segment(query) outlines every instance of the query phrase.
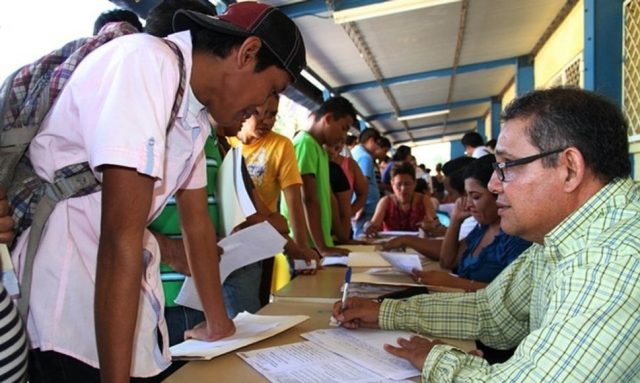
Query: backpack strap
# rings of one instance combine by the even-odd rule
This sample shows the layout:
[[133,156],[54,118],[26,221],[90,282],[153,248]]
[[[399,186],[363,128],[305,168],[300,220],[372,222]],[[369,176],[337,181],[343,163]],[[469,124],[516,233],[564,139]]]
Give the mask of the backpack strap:
[[[56,171],[54,177],[54,183],[43,182],[44,186],[43,191],[36,205],[29,234],[21,284],[21,294],[17,304],[19,312],[26,324],[28,316],[33,269],[33,263],[39,244],[44,227],[57,202],[66,199],[90,194],[101,190],[101,185],[96,179],[88,162],[70,165]],[[176,55],[179,63],[180,79],[166,132],[170,130],[174,123],[181,106],[185,91],[187,81],[183,55],[177,45],[171,41],[163,39]]]

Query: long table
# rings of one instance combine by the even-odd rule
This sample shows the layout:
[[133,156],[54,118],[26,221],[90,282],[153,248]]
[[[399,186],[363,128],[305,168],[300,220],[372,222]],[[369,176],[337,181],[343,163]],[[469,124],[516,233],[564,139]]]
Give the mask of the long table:
[[[240,382],[247,383],[268,381],[236,355],[236,352],[253,350],[303,341],[299,334],[317,329],[328,328],[333,303],[340,299],[340,288],[344,281],[345,267],[328,267],[318,271],[315,275],[297,277],[284,287],[273,294],[273,302],[262,308],[258,313],[266,315],[308,315],[310,319],[278,335],[208,361],[191,361],[172,374],[164,381],[170,383],[203,382]],[[444,341],[467,351],[474,349],[476,344],[472,341],[444,339]],[[348,246],[353,251],[373,251],[373,246]],[[427,265],[427,269],[435,270],[439,269],[437,263]],[[354,268],[354,272],[364,271],[368,268]]]
[[[254,350],[303,341],[299,334],[317,329],[327,328],[331,314],[332,304],[319,302],[275,302],[264,307],[257,313],[267,315],[308,315],[310,319],[278,335],[208,361],[191,361],[168,377],[164,382],[171,383],[187,383],[196,382],[200,383],[215,382],[240,382],[244,383],[263,382],[268,381],[255,370],[236,355],[236,352]],[[468,351],[476,347],[473,341],[442,339],[446,342]]]

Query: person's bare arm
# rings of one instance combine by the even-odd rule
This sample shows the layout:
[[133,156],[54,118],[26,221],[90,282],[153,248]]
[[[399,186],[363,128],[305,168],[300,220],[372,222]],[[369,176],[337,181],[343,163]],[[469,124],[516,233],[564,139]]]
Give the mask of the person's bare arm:
[[458,240],[460,230],[462,223],[470,214],[464,210],[465,201],[465,197],[459,197],[450,217],[450,224],[445,234],[440,253],[440,264],[441,268],[451,270],[457,266],[459,258],[466,248],[466,242]]
[[440,239],[428,239],[411,236],[399,236],[379,245],[379,248],[384,251],[387,251],[400,248],[412,248],[430,259],[438,261],[440,256],[440,252],[443,241]]
[[140,174],[133,169],[114,166],[105,166],[103,170],[101,223],[97,262],[95,299],[94,303],[96,336],[100,366],[101,380],[107,382],[128,382],[131,368],[133,341],[136,327],[143,263],[143,236],[148,217],[152,199],[154,179]]
[[352,172],[354,181],[354,193],[356,197],[354,201],[351,205],[351,213],[353,216],[357,212],[364,208],[366,201],[368,193],[368,184],[367,179],[362,172],[358,164],[351,158],[349,158],[349,167]]
[[366,236],[373,236],[383,229],[382,224],[384,220],[388,203],[392,203],[389,196],[385,196],[378,201],[374,214],[367,229],[365,231]]
[[186,332],[184,337],[206,340],[214,340],[232,335],[235,331],[234,323],[227,317],[224,305],[219,269],[219,256],[217,250],[217,240],[214,226],[208,213],[207,192],[206,188],[179,191],[176,196],[183,236],[183,241],[191,273],[202,304],[206,320],[206,325],[202,325]]
[[308,246],[307,228],[304,213],[302,201],[301,184],[293,184],[283,189],[284,198],[288,208],[289,214],[289,218],[295,242],[300,246]]
[[348,250],[328,247],[324,240],[321,223],[320,203],[316,191],[316,180],[314,175],[307,174],[302,176],[303,181],[302,196],[303,205],[310,234],[312,239],[321,255],[340,254],[348,254]]
[[430,196],[426,194],[423,194],[423,203],[425,211],[425,219],[434,220],[438,217],[437,216],[435,209],[431,200]]

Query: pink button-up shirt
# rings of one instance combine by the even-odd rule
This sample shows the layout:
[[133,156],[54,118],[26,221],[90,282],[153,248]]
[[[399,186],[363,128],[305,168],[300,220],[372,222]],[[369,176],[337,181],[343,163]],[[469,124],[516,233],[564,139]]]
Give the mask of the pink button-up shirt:
[[[75,163],[88,161],[98,179],[102,176],[98,168],[107,164],[131,168],[156,179],[153,199],[148,218],[149,222],[160,212],[167,200],[180,188],[198,188],[207,185],[203,149],[209,129],[206,111],[188,87],[176,121],[167,134],[167,125],[179,80],[179,71],[175,54],[160,40],[145,34],[137,34],[119,38],[97,49],[78,66],[30,147],[29,154],[35,169],[42,178],[51,180],[56,169]],[[100,233],[101,196],[99,192],[87,196],[65,200],[57,204],[46,226],[35,258],[28,328],[32,347],[60,352],[98,368],[98,360],[94,322],[94,299],[97,252]],[[141,377],[156,375],[169,365],[168,338],[163,316],[164,299],[159,274],[160,257],[156,241],[150,233],[145,232],[143,255],[145,263],[134,343],[131,375]],[[192,70],[191,43],[189,31],[168,37],[180,47],[185,60],[187,80]],[[20,236],[14,254],[14,264],[21,266],[26,249],[27,231]],[[164,337],[164,350],[158,347],[156,327]]]

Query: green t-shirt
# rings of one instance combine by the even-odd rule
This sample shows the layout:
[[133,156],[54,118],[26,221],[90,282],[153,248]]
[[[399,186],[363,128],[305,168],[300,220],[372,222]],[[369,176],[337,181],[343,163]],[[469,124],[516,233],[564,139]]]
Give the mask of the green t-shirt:
[[[204,152],[206,157],[207,173],[208,207],[210,216],[217,230],[218,226],[218,211],[217,202],[215,197],[217,173],[222,161],[221,153],[218,147],[218,141],[214,131],[205,142]],[[181,228],[176,204],[175,195],[169,199],[166,206],[160,214],[149,226],[151,230],[168,236],[172,238],[177,238],[181,237]],[[170,307],[176,306],[174,301],[181,287],[184,280],[184,275],[175,272],[168,266],[161,264],[161,276],[165,298],[165,306]]]
[[[314,175],[316,182],[316,191],[320,206],[321,226],[325,243],[328,246],[332,247],[334,244],[331,235],[332,214],[331,207],[331,192],[329,174],[329,161],[327,153],[311,135],[307,132],[302,131],[297,134],[293,140],[298,166],[301,176],[308,175]],[[280,208],[282,213],[290,223],[288,208],[285,202],[281,198]]]

